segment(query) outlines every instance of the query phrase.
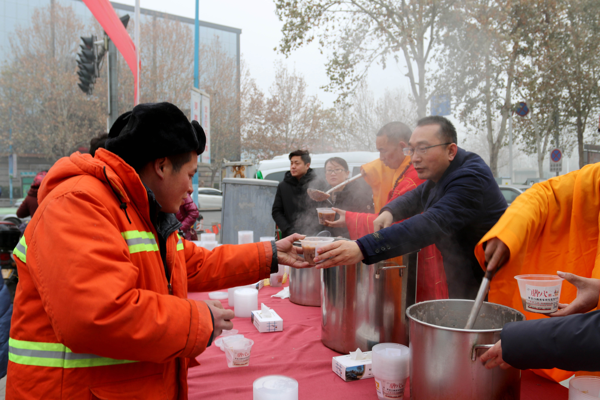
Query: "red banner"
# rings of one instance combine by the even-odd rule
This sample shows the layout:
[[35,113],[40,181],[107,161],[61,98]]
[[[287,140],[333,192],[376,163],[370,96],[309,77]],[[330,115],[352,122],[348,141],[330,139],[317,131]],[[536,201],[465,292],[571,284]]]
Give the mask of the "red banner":
[[[82,0],[86,5],[103,28],[106,33],[113,42],[124,58],[132,72],[134,77],[134,94],[135,104],[139,103],[137,90],[138,84],[139,69],[136,63],[136,51],[134,43],[112,6],[108,0]],[[134,22],[139,24],[139,21]]]

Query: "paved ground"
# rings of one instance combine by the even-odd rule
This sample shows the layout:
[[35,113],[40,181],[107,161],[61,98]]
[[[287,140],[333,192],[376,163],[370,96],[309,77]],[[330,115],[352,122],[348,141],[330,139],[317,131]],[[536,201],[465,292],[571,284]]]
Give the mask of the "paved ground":
[[1,379],[0,380],[0,400],[4,400],[5,398],[5,393],[6,377]]

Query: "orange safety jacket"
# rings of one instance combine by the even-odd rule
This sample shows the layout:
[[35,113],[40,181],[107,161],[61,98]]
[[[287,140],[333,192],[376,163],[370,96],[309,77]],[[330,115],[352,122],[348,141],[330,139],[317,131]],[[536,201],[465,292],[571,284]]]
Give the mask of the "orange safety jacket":
[[49,172],[39,191],[40,206],[14,251],[19,276],[9,341],[9,359],[6,399],[187,399],[187,368],[198,364],[194,359],[208,346],[213,330],[211,313],[206,303],[187,299],[188,291],[206,291],[253,283],[269,276],[272,262],[272,245],[268,242],[219,247],[211,252],[184,240],[175,232],[166,239],[166,259],[171,278],[168,283],[159,249],[158,235],[151,221],[148,193],[135,170],[113,153],[100,148],[94,157],[77,153],[58,161]]

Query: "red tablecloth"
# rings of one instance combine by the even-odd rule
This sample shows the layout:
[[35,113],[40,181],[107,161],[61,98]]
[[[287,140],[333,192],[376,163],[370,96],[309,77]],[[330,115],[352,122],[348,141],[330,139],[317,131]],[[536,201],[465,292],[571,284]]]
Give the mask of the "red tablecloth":
[[[284,320],[284,332],[259,333],[251,323],[249,318],[234,318],[234,328],[254,341],[249,367],[228,368],[225,355],[220,349],[213,345],[197,358],[201,365],[189,370],[188,377],[190,399],[225,399],[230,400],[241,399],[248,400],[252,398],[252,382],[262,376],[278,374],[291,377],[299,381],[299,400],[318,400],[377,399],[373,378],[350,382],[345,382],[332,371],[332,357],[340,355],[321,344],[321,311],[319,307],[306,307],[297,305],[285,299],[270,297],[283,288],[264,287],[259,293],[259,308],[261,302],[275,310]],[[541,378],[529,371],[522,371],[521,400],[562,400],[568,398],[568,390],[560,385]],[[191,293],[189,297],[198,300],[208,299],[208,293]],[[228,302],[224,299],[223,304],[228,309]]]

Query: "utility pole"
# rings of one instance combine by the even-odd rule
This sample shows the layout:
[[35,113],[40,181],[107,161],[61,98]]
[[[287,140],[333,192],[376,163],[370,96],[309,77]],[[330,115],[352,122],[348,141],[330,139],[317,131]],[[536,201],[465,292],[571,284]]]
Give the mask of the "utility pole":
[[[554,132],[555,142],[556,148],[560,149],[559,134],[559,129],[558,131],[559,125],[559,115],[557,111],[555,111],[554,116]],[[557,171],[555,172],[556,176],[559,176],[559,172]]]
[[508,121],[509,123],[509,167],[511,184],[513,184],[513,119],[512,110]]
[[105,41],[107,42],[108,52],[108,66],[107,70],[108,78],[108,132],[118,117],[119,116],[118,103],[118,72],[117,49],[113,42],[105,34]]
[[[199,0],[196,0],[195,14],[194,49],[194,88],[199,89]],[[192,198],[194,202],[199,208],[200,206],[198,202],[199,174],[200,173],[196,172],[193,177],[193,189]]]

